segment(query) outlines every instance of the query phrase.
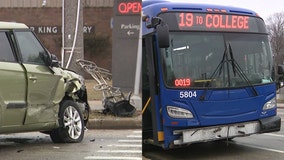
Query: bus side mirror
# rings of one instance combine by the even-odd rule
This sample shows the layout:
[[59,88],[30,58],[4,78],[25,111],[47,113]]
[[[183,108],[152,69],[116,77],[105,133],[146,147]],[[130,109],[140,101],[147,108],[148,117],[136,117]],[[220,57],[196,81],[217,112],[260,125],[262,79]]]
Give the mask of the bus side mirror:
[[157,24],[156,31],[157,29],[158,43],[160,48],[168,48],[170,43],[169,42],[169,28],[167,24],[162,23],[158,25]]
[[146,28],[155,28],[157,33],[158,43],[160,48],[168,48],[170,43],[169,42],[169,28],[167,24],[165,24],[163,20],[159,17],[155,17],[151,18],[151,21],[148,21],[149,20],[147,16],[146,15],[142,17],[142,19],[144,22],[148,22],[146,26],[148,27]]
[[283,75],[284,73],[284,65],[278,65],[278,72],[276,72],[280,75]]
[[278,65],[277,71],[278,75],[277,85],[278,89],[283,87],[284,85],[284,65]]

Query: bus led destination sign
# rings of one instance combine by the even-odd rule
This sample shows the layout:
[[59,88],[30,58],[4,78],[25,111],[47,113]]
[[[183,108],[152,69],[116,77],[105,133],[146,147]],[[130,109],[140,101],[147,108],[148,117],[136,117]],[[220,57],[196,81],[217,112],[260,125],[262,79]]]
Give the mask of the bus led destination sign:
[[214,14],[204,14],[184,13],[179,13],[178,16],[178,23],[179,27],[181,30],[186,29],[188,29],[192,27],[201,27],[209,29],[231,29],[244,30],[248,30],[250,26],[249,25],[249,16],[235,15]]
[[179,16],[179,28],[188,27],[197,26],[195,25],[203,26],[207,28],[212,28],[231,29],[249,29],[249,17],[247,16],[230,15],[216,14],[194,15],[196,14],[190,13],[180,13]]

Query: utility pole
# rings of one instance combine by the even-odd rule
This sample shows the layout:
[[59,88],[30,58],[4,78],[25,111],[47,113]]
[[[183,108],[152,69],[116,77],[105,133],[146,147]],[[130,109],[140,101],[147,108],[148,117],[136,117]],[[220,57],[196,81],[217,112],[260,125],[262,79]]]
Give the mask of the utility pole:
[[136,107],[136,109],[141,110],[142,110],[142,99],[139,94],[140,88],[140,83],[142,72],[142,15],[141,13],[140,27],[138,43],[137,55],[136,66],[135,80],[134,87],[134,93],[132,97],[131,98],[132,105]]
[[63,2],[62,7],[63,5],[62,18],[62,45],[63,43],[62,52],[62,67],[70,69],[75,71],[80,72],[80,67],[75,64],[77,63],[75,63],[77,59],[84,59],[84,53],[83,32],[83,0],[62,0]]

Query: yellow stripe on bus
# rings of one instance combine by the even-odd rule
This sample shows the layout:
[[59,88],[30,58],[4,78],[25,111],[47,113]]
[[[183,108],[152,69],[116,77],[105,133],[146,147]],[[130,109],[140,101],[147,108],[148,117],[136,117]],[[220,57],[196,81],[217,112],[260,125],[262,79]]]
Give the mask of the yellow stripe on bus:
[[158,141],[164,141],[164,132],[163,131],[159,131],[158,134]]
[[144,113],[150,102],[151,98],[150,96],[146,103],[144,107],[143,106],[142,115]]

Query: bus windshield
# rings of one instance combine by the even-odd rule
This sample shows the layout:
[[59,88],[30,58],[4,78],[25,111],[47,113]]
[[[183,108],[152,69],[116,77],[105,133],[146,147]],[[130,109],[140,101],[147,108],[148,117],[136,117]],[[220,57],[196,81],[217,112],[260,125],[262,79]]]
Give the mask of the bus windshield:
[[272,82],[272,55],[269,44],[267,34],[243,33],[221,32],[178,32],[172,31],[170,34],[170,47],[165,49],[161,49],[162,64],[164,81],[167,87],[174,88],[205,87],[219,88],[236,87],[241,87],[251,85],[258,85]]

